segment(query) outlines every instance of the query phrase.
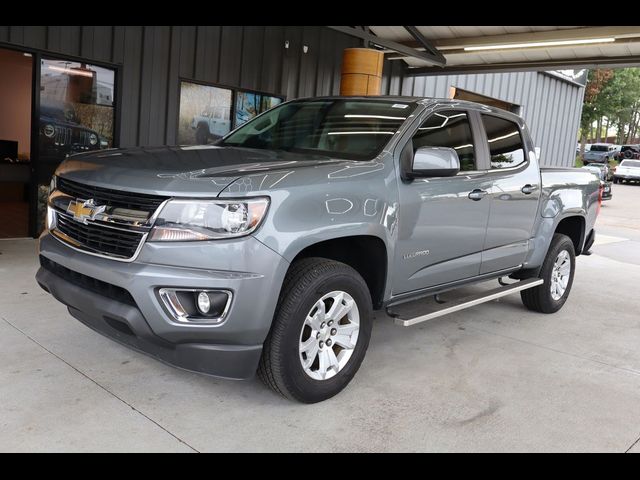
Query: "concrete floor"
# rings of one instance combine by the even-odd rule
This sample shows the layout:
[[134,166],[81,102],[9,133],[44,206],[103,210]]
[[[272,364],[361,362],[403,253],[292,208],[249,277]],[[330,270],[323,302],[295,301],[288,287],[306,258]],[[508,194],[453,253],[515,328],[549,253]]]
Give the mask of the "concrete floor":
[[527,312],[516,295],[411,328],[395,327],[384,314],[379,313],[367,357],[352,384],[337,397],[317,405],[300,405],[275,396],[257,380],[246,382],[222,381],[180,371],[122,347],[81,325],[33,282],[37,264],[34,241],[0,241],[0,451],[546,451],[640,451],[640,272],[640,186],[614,185],[614,199],[604,204],[597,226],[600,236],[593,256],[579,258],[572,294],[562,311],[552,316]]

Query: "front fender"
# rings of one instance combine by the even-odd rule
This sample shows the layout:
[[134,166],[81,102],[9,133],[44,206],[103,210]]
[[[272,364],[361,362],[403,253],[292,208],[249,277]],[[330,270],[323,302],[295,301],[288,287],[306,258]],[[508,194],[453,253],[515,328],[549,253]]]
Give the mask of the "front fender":
[[382,240],[387,250],[387,272],[391,271],[390,262],[394,259],[393,238],[396,233],[398,206],[397,182],[390,158],[379,158],[371,161],[322,164],[309,168],[293,168],[273,172],[252,174],[239,178],[222,192],[221,197],[255,196],[264,195],[269,196],[271,201],[267,215],[259,229],[253,234],[256,238],[290,262],[304,249],[319,242],[353,236],[372,236]]

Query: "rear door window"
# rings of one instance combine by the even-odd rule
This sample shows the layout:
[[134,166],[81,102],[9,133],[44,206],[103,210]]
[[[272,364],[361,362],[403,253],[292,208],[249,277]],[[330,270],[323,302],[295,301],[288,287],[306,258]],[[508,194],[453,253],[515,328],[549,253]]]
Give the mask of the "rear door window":
[[487,137],[490,154],[490,163],[491,169],[497,169],[510,168],[518,166],[525,162],[526,158],[524,144],[518,125],[511,121],[498,117],[485,114],[481,115]]

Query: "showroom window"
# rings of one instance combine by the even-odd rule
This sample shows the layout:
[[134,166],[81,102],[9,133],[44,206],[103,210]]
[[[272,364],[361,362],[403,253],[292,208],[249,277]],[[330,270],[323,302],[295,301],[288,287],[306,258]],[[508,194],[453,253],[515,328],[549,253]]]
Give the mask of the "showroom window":
[[48,58],[43,58],[41,62],[40,83],[40,94],[38,170],[38,223],[37,228],[40,232],[44,227],[44,217],[49,181],[58,164],[71,154],[112,148],[114,139],[115,70],[82,62]]
[[482,119],[485,129],[488,141],[490,152],[490,159],[491,169],[498,169],[515,167],[525,162],[525,150],[519,128],[515,123],[498,117],[487,115],[482,115]]
[[230,89],[184,81],[180,85],[180,99],[178,141],[179,145],[188,145],[205,144],[218,139],[227,134],[232,128],[231,120],[233,91]]
[[250,120],[259,114],[264,112],[283,102],[283,99],[279,97],[262,94],[254,92],[244,91],[239,91],[236,93],[235,112],[235,122],[234,127],[238,127]]

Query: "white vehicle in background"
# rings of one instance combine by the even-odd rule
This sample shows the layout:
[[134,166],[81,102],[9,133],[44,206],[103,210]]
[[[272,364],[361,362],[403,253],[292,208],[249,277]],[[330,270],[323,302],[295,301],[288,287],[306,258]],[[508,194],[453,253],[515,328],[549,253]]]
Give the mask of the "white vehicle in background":
[[231,129],[231,121],[229,115],[229,111],[228,107],[215,106],[208,107],[199,115],[194,116],[191,123],[191,127],[195,132],[195,137],[197,144],[207,144],[210,139],[218,139],[227,134]]
[[640,182],[640,160],[623,160],[620,164],[616,169],[614,175],[614,183],[635,182]]

